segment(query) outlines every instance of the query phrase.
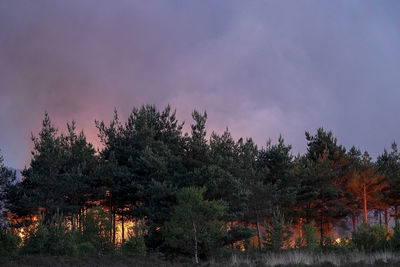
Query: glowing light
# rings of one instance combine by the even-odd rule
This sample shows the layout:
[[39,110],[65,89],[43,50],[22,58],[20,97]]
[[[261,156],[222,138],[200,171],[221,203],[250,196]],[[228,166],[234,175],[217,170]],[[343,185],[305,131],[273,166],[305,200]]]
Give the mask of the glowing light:
[[334,241],[338,244],[342,243],[341,242],[341,238],[338,238]]

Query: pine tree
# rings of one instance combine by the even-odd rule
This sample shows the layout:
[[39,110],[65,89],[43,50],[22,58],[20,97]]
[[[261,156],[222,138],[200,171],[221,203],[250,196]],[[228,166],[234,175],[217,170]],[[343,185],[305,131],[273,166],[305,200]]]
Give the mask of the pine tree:
[[219,201],[212,201],[204,200],[203,196],[205,189],[190,187],[181,189],[177,195],[177,204],[174,209],[172,217],[166,224],[165,228],[166,244],[175,250],[185,254],[190,254],[194,256],[195,263],[199,264],[199,255],[203,255],[210,250],[221,246],[226,236],[226,231],[222,218],[224,214],[225,206],[223,202]]
[[358,166],[353,166],[353,174],[348,186],[351,191],[356,199],[362,202],[364,218],[364,222],[368,224],[368,219],[367,214],[368,206],[377,206],[379,202],[379,197],[378,193],[386,188],[386,184],[384,182],[384,176],[378,174],[374,165],[371,161],[371,158],[367,152],[364,152],[362,158],[360,158]]
[[[385,220],[385,225],[387,230],[388,218],[388,212],[387,210],[389,206],[395,206],[395,212],[398,211],[398,207],[400,204],[400,155],[397,144],[393,142],[392,146],[392,150],[393,151],[389,152],[385,149],[383,153],[378,156],[376,164],[377,165],[378,173],[384,175],[387,186],[383,192],[383,202],[384,206]],[[395,214],[396,224],[398,220],[398,214]]]
[[10,200],[7,196],[7,191],[9,190],[10,186],[14,185],[16,181],[16,171],[11,170],[4,165],[4,159],[2,155],[0,153],[0,210],[2,214],[0,222],[0,229],[2,229],[6,228],[7,224],[7,220],[5,218],[7,211],[6,206],[7,208],[7,205]]
[[327,132],[321,127],[313,137],[306,131],[307,148],[306,161],[310,166],[308,168],[311,172],[314,188],[312,191],[317,193],[316,197],[310,204],[309,208],[317,211],[316,221],[319,225],[321,237],[321,246],[325,238],[325,233],[330,234],[332,224],[337,220],[343,218],[348,215],[349,211],[346,205],[347,200],[343,191],[340,186],[344,175],[347,162],[345,155],[346,152],[344,147],[337,144],[337,139],[333,136],[332,132]]
[[286,219],[284,215],[280,210],[276,210],[273,214],[271,219],[265,225],[266,232],[264,240],[265,238],[264,244],[266,248],[274,250],[278,250],[282,248],[286,248],[290,247],[290,239],[292,235],[291,229],[291,221]]

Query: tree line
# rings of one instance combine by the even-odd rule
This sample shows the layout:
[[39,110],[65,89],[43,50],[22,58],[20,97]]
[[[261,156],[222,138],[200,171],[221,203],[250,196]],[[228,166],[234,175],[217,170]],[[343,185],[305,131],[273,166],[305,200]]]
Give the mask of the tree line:
[[[41,130],[37,136],[32,136],[33,146],[31,162],[22,172],[22,181],[15,182],[15,172],[6,169],[0,157],[0,181],[2,185],[0,192],[5,219],[4,228],[11,231],[20,227],[38,224],[64,226],[63,232],[87,233],[89,228],[95,231],[101,250],[105,249],[105,244],[116,245],[117,224],[122,224],[122,244],[136,247],[140,235],[141,248],[147,251],[158,251],[171,255],[182,254],[195,255],[196,260],[214,248],[232,246],[255,235],[259,249],[266,247],[282,248],[290,236],[290,226],[298,227],[300,234],[318,231],[319,242],[322,247],[331,235],[333,226],[345,218],[352,218],[354,231],[357,227],[359,215],[363,215],[364,223],[368,223],[368,210],[375,210],[383,215],[386,233],[390,216],[397,218],[400,201],[400,155],[397,145],[393,143],[390,151],[384,150],[374,162],[368,153],[353,146],[349,150],[339,144],[332,132],[320,128],[313,134],[306,132],[307,152],[302,155],[293,155],[291,145],[286,144],[282,136],[275,144],[269,140],[260,149],[251,138],[234,140],[227,128],[221,135],[213,132],[208,136],[206,131],[207,113],[193,111],[189,134],[183,132],[183,124],[177,120],[176,113],[168,105],[164,110],[148,105],[133,109],[126,121],[121,120],[115,110],[112,122],[95,121],[102,147],[98,152],[88,141],[84,133],[77,131],[75,123],[67,124],[67,132],[60,133],[46,112]],[[124,233],[126,222],[137,222],[136,234]],[[36,226],[30,233],[24,243],[28,243],[38,231]],[[307,231],[307,226],[316,229]],[[395,212],[388,212],[391,206]]]

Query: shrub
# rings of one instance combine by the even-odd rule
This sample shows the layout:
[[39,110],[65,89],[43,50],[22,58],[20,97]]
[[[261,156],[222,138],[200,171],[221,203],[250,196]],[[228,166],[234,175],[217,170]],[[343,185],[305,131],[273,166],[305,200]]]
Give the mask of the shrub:
[[76,245],[76,254],[85,256],[90,255],[96,254],[97,250],[97,249],[92,243],[88,242],[84,242]]
[[108,214],[100,207],[95,207],[89,211],[86,215],[84,219],[84,227],[80,242],[84,243],[90,242],[99,252],[111,251],[113,249],[113,245],[110,241],[111,232],[112,228],[112,223],[110,218]]
[[274,212],[273,216],[271,221],[265,225],[265,239],[264,246],[269,249],[276,250],[286,247],[286,248],[290,246],[289,242],[293,232],[290,231],[291,222],[286,221],[284,216],[279,210]]
[[255,231],[253,228],[245,226],[239,225],[235,225],[231,227],[227,234],[225,244],[230,245],[232,245],[237,242],[242,241],[244,242],[255,235]]
[[302,228],[303,232],[303,237],[301,241],[300,239],[300,246],[304,246],[305,248],[313,250],[319,247],[319,243],[318,230],[314,225],[314,221],[312,221],[304,225],[303,226]]
[[193,255],[196,263],[198,263],[198,259],[200,255],[204,255],[214,249],[222,247],[227,234],[224,223],[222,219],[224,215],[226,206],[224,202],[218,201],[213,201],[205,200],[203,196],[205,189],[203,188],[190,187],[181,189],[177,194],[177,202],[170,220],[165,223],[164,236],[165,234],[165,245],[169,247],[173,253],[178,252],[187,255]]
[[373,251],[382,250],[387,247],[387,243],[385,231],[384,227],[377,225],[371,226],[367,224],[361,224],[352,234],[352,238],[351,242],[356,249],[363,251]]
[[22,240],[19,236],[13,233],[8,231],[5,231],[0,233],[0,255],[15,255],[17,252],[20,244]]
[[121,249],[124,254],[129,255],[145,255],[146,253],[146,248],[145,241],[144,237],[146,232],[144,227],[141,223],[139,226],[137,223],[133,229],[133,233],[129,231],[129,238],[127,242],[123,243]]
[[400,226],[398,223],[393,229],[393,233],[390,237],[389,242],[388,240],[388,245],[391,250],[398,251],[400,250]]
[[59,224],[39,222],[37,226],[30,231],[28,236],[23,247],[23,253],[30,254],[39,254],[62,255],[68,255],[73,254],[75,249],[74,244],[73,235],[66,231],[66,227],[63,223]]

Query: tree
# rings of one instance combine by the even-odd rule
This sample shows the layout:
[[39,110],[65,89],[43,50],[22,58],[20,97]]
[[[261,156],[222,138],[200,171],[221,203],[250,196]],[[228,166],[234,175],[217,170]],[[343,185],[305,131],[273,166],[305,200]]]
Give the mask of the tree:
[[368,217],[367,215],[368,205],[375,204],[375,207],[379,202],[379,196],[376,194],[386,188],[386,184],[384,182],[384,176],[378,174],[374,165],[371,161],[371,158],[367,152],[365,152],[357,165],[353,166],[353,174],[348,186],[351,191],[356,199],[362,202],[364,218],[364,222],[368,224]]
[[[107,127],[104,122],[96,122],[100,137],[104,147],[101,153],[101,160],[105,175],[102,181],[108,200],[104,203],[109,206],[114,220],[118,214],[123,227],[125,219],[145,219],[148,228],[147,244],[152,248],[161,243],[163,238],[158,230],[171,215],[175,199],[176,186],[187,172],[182,159],[185,152],[185,141],[182,137],[182,128],[183,124],[179,124],[169,106],[161,112],[153,106],[143,106],[139,109],[134,108],[125,123],[121,122],[115,110],[114,118]],[[114,224],[113,239],[115,239],[115,222]],[[122,240],[126,234],[122,231]]]
[[4,218],[6,214],[4,214],[8,211],[6,209],[7,203],[9,200],[7,197],[7,191],[9,187],[13,185],[16,181],[16,172],[12,170],[11,170],[4,165],[4,159],[2,155],[0,153],[0,211],[3,213],[1,219],[0,224],[0,228],[3,229],[6,227],[7,222]]
[[292,235],[291,229],[291,221],[288,221],[280,210],[275,210],[271,220],[265,224],[266,233],[265,234],[265,240],[264,244],[266,248],[274,250],[278,250],[282,248],[287,247],[286,248],[290,246],[289,242]]
[[62,145],[65,151],[65,163],[60,174],[60,179],[58,182],[64,186],[64,199],[66,208],[64,209],[65,215],[70,217],[72,229],[78,228],[80,231],[82,227],[84,209],[90,206],[88,201],[96,201],[97,187],[94,178],[94,171],[97,167],[98,161],[95,155],[95,150],[91,144],[87,142],[84,132],[76,133],[76,125],[73,120],[72,123],[67,125],[68,133],[61,136],[62,140]]
[[220,201],[213,201],[205,200],[203,196],[205,189],[203,188],[190,187],[181,189],[177,194],[177,204],[174,209],[172,217],[166,224],[165,228],[166,244],[170,247],[182,253],[192,254],[197,265],[199,262],[199,255],[203,254],[213,249],[223,245],[223,241],[226,237],[226,230],[222,219],[225,209],[225,204]]
[[[384,208],[385,214],[385,225],[387,231],[387,217],[388,213],[387,210],[388,206],[395,206],[395,211],[399,211],[397,207],[400,205],[400,155],[397,144],[393,141],[392,147],[392,151],[389,152],[385,149],[383,153],[379,155],[376,162],[377,168],[378,173],[384,175],[387,186],[383,192],[383,202],[386,204]],[[398,214],[395,214],[395,220],[397,225],[398,218]]]
[[235,163],[238,157],[238,151],[237,146],[228,129],[226,129],[220,137],[216,133],[212,133],[210,140],[210,162],[207,167],[207,181],[204,185],[206,189],[205,195],[206,199],[213,200],[223,200],[227,205],[226,220],[232,222],[243,219],[243,203],[245,200],[245,196],[242,191],[243,185],[241,180],[236,171],[237,167]]
[[266,148],[260,149],[257,160],[257,171],[261,178],[263,183],[275,187],[276,193],[276,199],[272,204],[275,208],[279,208],[282,212],[287,214],[291,209],[295,201],[297,188],[296,187],[296,182],[294,174],[294,168],[293,157],[291,153],[291,145],[286,145],[282,136],[280,136],[277,144],[272,144],[271,139],[267,143]]
[[72,227],[75,229],[78,223],[81,226],[83,210],[93,194],[94,186],[92,179],[92,171],[97,167],[97,161],[94,148],[91,144],[87,142],[83,131],[77,135],[75,121],[71,124],[67,124],[68,134],[58,134],[58,130],[52,124],[49,116],[46,112],[41,129],[37,137],[32,135],[32,139],[34,146],[32,153],[32,158],[29,167],[24,169],[22,173],[23,179],[21,183],[18,183],[11,187],[8,193],[9,198],[13,200],[9,207],[10,211],[19,217],[44,215],[44,223],[53,222],[52,217],[59,214],[70,219]]
[[306,132],[307,147],[307,151],[305,163],[310,165],[306,167],[310,171],[311,179],[309,184],[313,184],[313,190],[316,194],[315,198],[310,203],[309,208],[317,212],[316,220],[320,227],[321,239],[321,245],[323,244],[325,236],[325,229],[330,233],[332,224],[335,220],[343,218],[348,215],[349,211],[346,205],[347,201],[345,194],[341,188],[346,166],[345,148],[337,143],[337,139],[333,136],[332,132],[326,132],[323,128],[319,128],[314,136]]
[[63,139],[58,135],[58,131],[51,122],[49,115],[45,113],[42,128],[37,137],[32,135],[32,140],[34,144],[30,166],[22,171],[23,181],[17,184],[15,189],[11,190],[11,195],[15,196],[14,202],[10,207],[10,211],[16,213],[20,216],[36,214],[37,216],[40,210],[43,213],[45,222],[50,221],[54,215],[64,211],[65,207],[65,202],[64,193],[66,193],[64,184],[61,177],[65,168],[66,158],[66,152],[63,146]]
[[210,163],[210,148],[208,143],[206,139],[206,129],[207,113],[205,112],[202,114],[195,110],[193,110],[192,117],[194,122],[191,126],[191,136],[189,137],[185,134],[185,154],[183,160],[185,166],[187,170],[186,174],[175,183],[180,187],[198,186],[201,187],[205,185],[208,180],[208,167]]

